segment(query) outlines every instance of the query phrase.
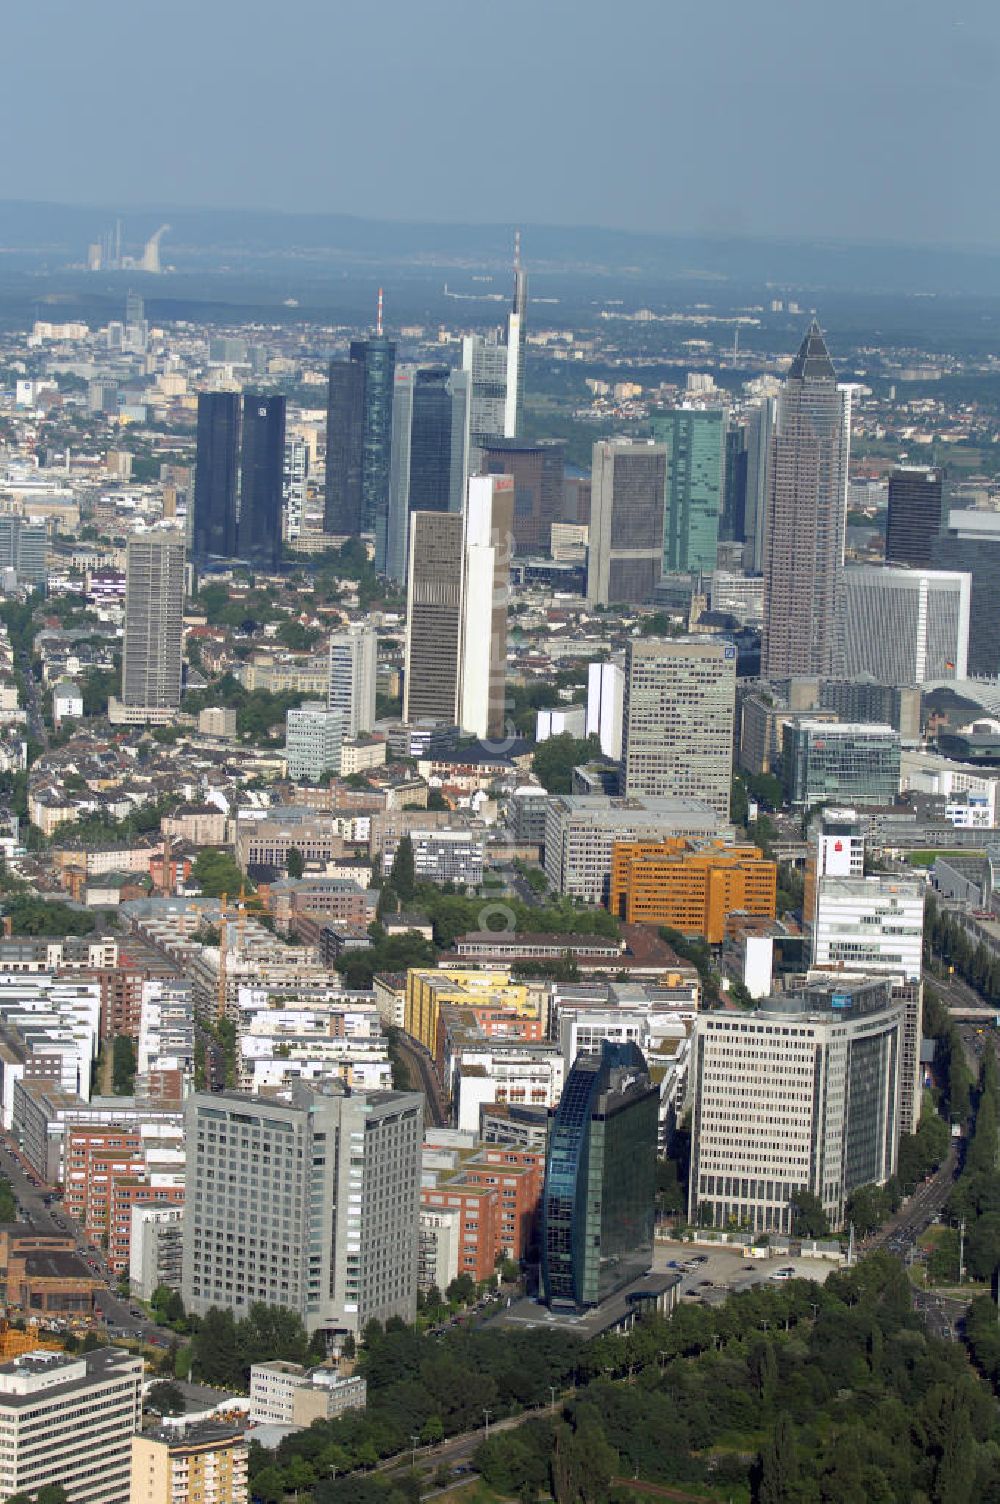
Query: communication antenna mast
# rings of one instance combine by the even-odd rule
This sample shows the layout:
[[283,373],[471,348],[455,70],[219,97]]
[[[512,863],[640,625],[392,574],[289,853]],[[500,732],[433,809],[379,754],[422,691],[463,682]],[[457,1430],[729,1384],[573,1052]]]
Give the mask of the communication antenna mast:
[[377,307],[376,336],[381,338],[383,334],[383,290],[380,286],[378,290]]
[[521,271],[521,233],[519,228],[514,231],[514,264],[515,274]]

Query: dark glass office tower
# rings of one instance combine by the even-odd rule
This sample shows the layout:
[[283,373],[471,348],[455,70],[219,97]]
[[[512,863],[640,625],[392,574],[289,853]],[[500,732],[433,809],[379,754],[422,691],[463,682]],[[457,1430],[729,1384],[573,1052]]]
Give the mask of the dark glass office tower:
[[888,490],[888,513],[885,558],[888,564],[905,564],[921,568],[930,566],[935,542],[941,530],[943,493],[942,471],[917,468],[904,468],[891,473]]
[[452,401],[448,383],[450,373],[447,367],[419,368],[414,374],[413,407],[410,447],[409,511],[448,511],[451,491],[451,459]]
[[453,494],[452,455],[454,408],[448,367],[419,367],[401,370],[395,380],[389,505],[385,529],[376,528],[376,569],[401,582],[406,576],[410,516],[416,511],[448,512]]
[[196,463],[191,548],[194,564],[203,564],[212,558],[231,558],[237,553],[237,492],[240,431],[240,399],[238,394],[229,392],[200,393],[198,400]]
[[392,424],[392,411],[396,345],[381,334],[365,340],[352,341],[350,349],[351,362],[360,364],[364,371],[361,505],[362,531],[377,532],[379,519],[384,517],[388,512]]
[[243,400],[243,419],[240,512],[238,534],[239,556],[260,569],[271,570],[277,568],[281,555],[281,517],[285,430],[285,397],[246,393]]
[[744,421],[731,421],[726,433],[723,505],[719,539],[742,542],[746,539],[747,486],[748,475],[747,431]]
[[337,536],[358,534],[362,529],[362,480],[364,445],[364,396],[365,374],[364,363],[354,359],[352,346],[352,358],[347,361],[332,361],[329,366],[328,386],[324,524],[325,533]]
[[551,1306],[584,1309],[598,1304],[617,1290],[646,1273],[652,1264],[659,1097],[642,1053],[634,1043],[616,1044],[604,1040],[601,1053],[580,1053],[568,1075],[558,1107],[551,1112],[543,1195],[542,1282],[544,1300]]

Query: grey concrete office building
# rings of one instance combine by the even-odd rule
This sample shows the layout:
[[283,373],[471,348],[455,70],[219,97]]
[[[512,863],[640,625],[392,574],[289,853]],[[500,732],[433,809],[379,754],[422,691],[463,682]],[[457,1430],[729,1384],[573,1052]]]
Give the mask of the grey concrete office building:
[[416,1314],[420,1164],[423,1123],[423,1094],[400,1092],[353,1093],[339,1082],[308,1085],[296,1082],[288,1102],[235,1093],[195,1093],[186,1107],[187,1186],[182,1289],[186,1309],[202,1315],[214,1305],[243,1317],[256,1301],[296,1310],[309,1331],[358,1334],[368,1322],[397,1316],[411,1324]]
[[597,442],[593,447],[590,535],[587,574],[587,599],[590,604],[641,604],[650,600],[662,574],[663,562],[668,457],[666,444],[618,439]]
[[122,699],[126,707],[164,710],[177,707],[180,702],[182,667],[182,625],[185,583],[185,544],[180,532],[158,531],[132,535],[128,541],[126,561],[126,592],[122,682]]
[[896,1171],[900,1127],[900,1071],[904,1008],[892,997],[888,979],[846,977],[809,982],[802,990],[766,999],[754,1013],[704,1013],[695,1021],[689,1081],[693,1109],[688,1219],[715,1227],[742,1226],[755,1231],[795,1232],[793,1198],[803,1189],[818,1198],[833,1228],[842,1227],[847,1197],[861,1185],[884,1184]]
[[639,639],[629,643],[626,659],[622,729],[621,792],[627,796],[676,796],[703,800],[721,820],[728,819],[732,776],[736,671],[736,649],[731,643],[708,639]]

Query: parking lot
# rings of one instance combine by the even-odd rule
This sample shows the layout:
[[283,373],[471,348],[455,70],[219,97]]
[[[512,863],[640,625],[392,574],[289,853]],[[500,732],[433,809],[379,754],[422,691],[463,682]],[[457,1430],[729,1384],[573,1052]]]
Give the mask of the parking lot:
[[[779,1285],[785,1277],[773,1278],[779,1271],[794,1271],[787,1278],[803,1278],[822,1283],[840,1266],[837,1260],[808,1257],[794,1257],[779,1253],[767,1258],[753,1259],[738,1251],[707,1246],[699,1247],[690,1243],[657,1240],[654,1256],[654,1268],[658,1271],[677,1272],[681,1277],[680,1296],[704,1299],[713,1304],[723,1301],[727,1295],[761,1283]],[[704,1260],[688,1273],[677,1266],[697,1259]]]

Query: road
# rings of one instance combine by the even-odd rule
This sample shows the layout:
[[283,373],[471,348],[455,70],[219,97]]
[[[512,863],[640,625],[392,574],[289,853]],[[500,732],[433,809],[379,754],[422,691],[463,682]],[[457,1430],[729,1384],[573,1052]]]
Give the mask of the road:
[[394,1036],[395,1045],[409,1071],[411,1082],[419,1082],[425,1096],[425,1123],[431,1127],[443,1127],[448,1125],[449,1117],[447,1107],[439,1080],[429,1054],[418,1041],[401,1029],[396,1029]]
[[960,1327],[968,1307],[967,1301],[915,1289],[913,1293],[913,1307],[922,1316],[930,1334],[942,1340],[960,1340]]
[[865,1252],[883,1248],[904,1257],[914,1245],[921,1234],[930,1226],[946,1204],[960,1171],[962,1155],[959,1141],[953,1140],[948,1157],[931,1179],[920,1186],[893,1217],[869,1240],[862,1245]]
[[69,1236],[73,1238],[77,1250],[90,1266],[94,1273],[105,1281],[106,1288],[97,1293],[96,1302],[110,1328],[166,1346],[177,1338],[169,1329],[159,1328],[144,1315],[134,1316],[132,1312],[139,1309],[120,1299],[115,1292],[117,1280],[108,1267],[101,1250],[89,1244],[79,1226],[55,1204],[46,1207],[44,1197],[53,1193],[46,1186],[32,1184],[29,1178],[30,1170],[6,1137],[0,1140],[0,1172],[8,1178],[19,1209],[21,1220],[38,1232]]

